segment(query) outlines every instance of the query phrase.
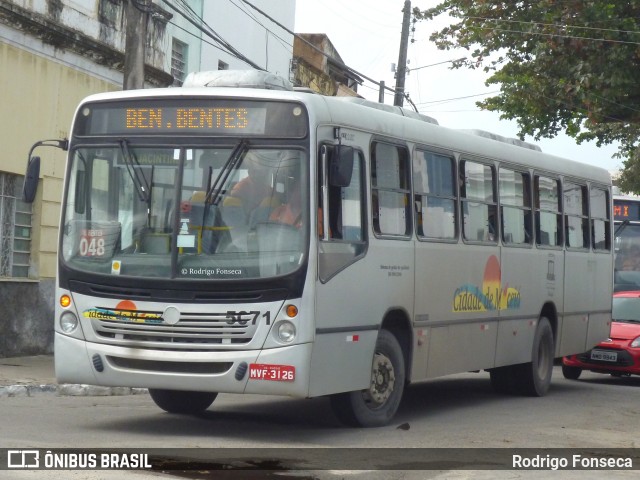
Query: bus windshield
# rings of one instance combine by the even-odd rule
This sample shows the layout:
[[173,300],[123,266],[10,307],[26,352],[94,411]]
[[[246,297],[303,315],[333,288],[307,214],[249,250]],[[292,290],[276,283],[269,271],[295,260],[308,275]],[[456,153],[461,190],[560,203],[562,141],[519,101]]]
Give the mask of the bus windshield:
[[268,277],[289,274],[301,265],[306,251],[304,240],[309,224],[303,153],[292,149],[260,148],[241,140],[234,144],[208,148],[140,146],[121,140],[111,146],[81,146],[72,152],[65,202],[61,250],[63,261],[73,269],[102,274],[142,277],[225,280]]
[[640,290],[640,223],[626,223],[616,225],[615,252],[615,291]]

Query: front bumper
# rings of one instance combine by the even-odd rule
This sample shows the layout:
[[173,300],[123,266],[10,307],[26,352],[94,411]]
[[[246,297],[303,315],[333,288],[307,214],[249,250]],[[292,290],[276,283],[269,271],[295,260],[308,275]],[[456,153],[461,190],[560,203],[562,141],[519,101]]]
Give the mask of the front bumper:
[[[153,350],[107,345],[83,341],[55,332],[55,370],[58,383],[75,383],[106,386],[216,392],[283,395],[298,397],[308,397],[309,385],[309,364],[312,344],[308,343],[264,350],[206,352]],[[295,367],[295,379],[291,381],[274,381],[249,378],[248,366],[253,363],[279,365],[291,365]]]
[[625,374],[640,375],[640,351],[636,352],[632,352],[626,349],[596,347],[595,350],[601,351],[614,352],[617,359],[615,362],[603,360],[596,360],[591,358],[591,350],[581,354],[571,355],[563,357],[563,365],[584,369],[598,373],[613,374]]

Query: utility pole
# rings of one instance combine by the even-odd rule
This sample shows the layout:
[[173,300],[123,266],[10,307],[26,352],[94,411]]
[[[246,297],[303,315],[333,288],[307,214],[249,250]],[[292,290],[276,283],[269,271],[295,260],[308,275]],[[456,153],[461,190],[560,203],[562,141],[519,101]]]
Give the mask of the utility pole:
[[147,11],[146,8],[147,4],[147,0],[128,0],[126,4],[126,30],[125,53],[123,88],[125,90],[144,88],[145,44],[146,40]]
[[383,80],[381,80],[379,84],[379,97],[378,102],[380,103],[384,103],[384,99],[385,81]]
[[410,29],[411,9],[411,3],[409,0],[405,0],[403,11],[403,21],[399,54],[398,63],[396,71],[396,81],[394,103],[395,106],[402,106],[405,92],[405,83],[407,60],[408,41]]

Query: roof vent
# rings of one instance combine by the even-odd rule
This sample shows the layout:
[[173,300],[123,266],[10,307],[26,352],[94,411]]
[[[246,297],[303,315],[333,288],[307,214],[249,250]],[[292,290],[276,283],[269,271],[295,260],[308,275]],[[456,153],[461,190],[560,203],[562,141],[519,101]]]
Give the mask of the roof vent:
[[470,129],[472,130],[461,129],[460,131],[474,135],[513,145],[532,150],[541,152],[542,150],[538,145],[526,142],[516,138],[512,138],[506,137],[490,132],[478,129]]
[[279,76],[267,72],[256,70],[221,70],[215,71],[195,72],[189,73],[181,87],[225,87],[248,88],[275,90],[293,90],[291,83],[287,80]]
[[375,102],[359,97],[333,97],[335,98],[349,103],[353,103],[361,105],[390,113],[407,117],[433,124],[438,125],[438,121],[432,117],[412,111],[408,109],[397,106],[393,106],[382,103]]

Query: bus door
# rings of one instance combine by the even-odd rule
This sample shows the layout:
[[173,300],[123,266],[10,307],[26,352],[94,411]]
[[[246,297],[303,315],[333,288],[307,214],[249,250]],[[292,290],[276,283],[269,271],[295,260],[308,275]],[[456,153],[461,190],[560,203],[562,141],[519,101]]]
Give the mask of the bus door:
[[310,394],[315,395],[368,388],[370,380],[371,361],[379,320],[374,318],[374,310],[362,293],[373,291],[366,285],[371,276],[370,267],[365,258],[367,248],[365,183],[365,164],[363,151],[358,148],[325,144],[319,147],[317,183],[317,196],[318,278],[316,284],[316,338],[312,356]]

